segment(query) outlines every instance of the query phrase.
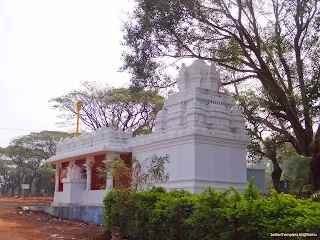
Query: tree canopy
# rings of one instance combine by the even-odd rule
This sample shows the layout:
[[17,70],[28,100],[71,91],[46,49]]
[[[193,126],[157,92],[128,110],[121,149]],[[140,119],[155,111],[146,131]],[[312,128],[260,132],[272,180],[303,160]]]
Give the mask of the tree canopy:
[[157,91],[148,90],[142,91],[137,91],[127,88],[113,88],[107,85],[99,85],[94,82],[84,82],[82,85],[83,89],[70,91],[69,93],[63,96],[55,98],[51,100],[54,109],[58,109],[61,113],[60,117],[63,121],[62,124],[72,124],[77,114],[76,103],[81,100],[83,103],[80,118],[81,122],[89,129],[95,130],[104,126],[108,127],[111,126],[118,127],[123,130],[130,128],[134,129],[134,135],[150,132],[154,125],[154,120],[158,112],[162,107],[165,99],[157,93]]
[[136,5],[130,17],[124,24],[124,44],[127,48],[123,54],[124,64],[122,70],[132,73],[132,87],[136,89],[155,88],[172,84],[174,80],[170,79],[166,73],[165,68],[169,59],[178,60],[184,58],[192,58],[201,59],[213,62],[224,72],[223,85],[251,82],[250,89],[239,93],[240,98],[249,108],[251,120],[257,125],[281,136],[283,140],[290,142],[299,155],[312,156],[310,176],[310,180],[316,190],[320,188],[320,125],[319,121],[320,113],[320,85],[319,76],[320,72],[319,49],[320,20],[318,0],[266,0],[262,1],[252,0],[135,0]]
[[21,194],[21,184],[30,184],[30,193],[33,189],[37,194],[43,188],[48,193],[53,193],[54,188],[54,184],[49,181],[54,178],[54,170],[52,166],[44,163],[44,161],[48,159],[56,153],[56,143],[62,138],[70,137],[72,135],[64,132],[52,131],[44,131],[37,133],[33,133],[17,138],[10,142],[9,146],[5,148],[0,148],[0,187],[2,195],[7,195],[10,188],[12,197],[16,193]]

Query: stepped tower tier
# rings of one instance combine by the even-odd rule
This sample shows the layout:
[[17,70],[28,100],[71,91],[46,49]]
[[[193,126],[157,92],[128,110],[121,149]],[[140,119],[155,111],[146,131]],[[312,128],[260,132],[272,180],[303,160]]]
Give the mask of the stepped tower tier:
[[245,122],[241,110],[237,107],[233,98],[229,95],[219,91],[221,84],[220,73],[213,64],[209,65],[204,60],[196,60],[189,66],[182,64],[177,81],[179,92],[170,95],[166,101],[162,110],[158,113],[155,123],[155,130],[152,134],[134,138],[129,141],[130,146],[137,159],[144,159],[154,154],[161,156],[168,154],[172,160],[166,167],[170,177],[165,187],[169,189],[174,188],[188,189],[192,192],[200,192],[211,186],[220,189],[225,189],[232,185],[241,189],[246,184],[246,147],[249,141],[245,131]]
[[209,67],[203,60],[197,60],[187,68],[183,63],[177,80],[179,92],[171,95],[165,103],[162,111],[160,111],[156,119],[156,132],[162,132],[175,131],[182,129],[196,127],[200,130],[204,131],[208,134],[219,134],[226,135],[237,132],[237,137],[247,139],[245,132],[245,122],[241,110],[236,107],[234,99],[230,96],[219,91],[219,86],[221,85],[220,74],[212,63]]

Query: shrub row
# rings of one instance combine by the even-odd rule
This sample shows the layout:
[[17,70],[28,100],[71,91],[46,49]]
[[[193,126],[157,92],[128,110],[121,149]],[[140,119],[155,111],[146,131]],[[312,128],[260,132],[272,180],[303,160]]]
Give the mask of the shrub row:
[[[130,240],[171,240],[181,239],[186,240],[233,239],[272,239],[270,233],[315,233],[320,234],[320,203],[310,200],[301,200],[287,194],[279,194],[272,192],[268,198],[262,198],[252,179],[245,189],[241,194],[233,188],[227,191],[220,192],[210,188],[200,194],[192,194],[184,190],[167,192],[161,188],[155,188],[147,192],[137,192],[118,189],[112,190],[104,199],[105,212],[104,217],[104,226],[106,230],[118,229]],[[316,239],[316,237],[311,237],[307,239]]]

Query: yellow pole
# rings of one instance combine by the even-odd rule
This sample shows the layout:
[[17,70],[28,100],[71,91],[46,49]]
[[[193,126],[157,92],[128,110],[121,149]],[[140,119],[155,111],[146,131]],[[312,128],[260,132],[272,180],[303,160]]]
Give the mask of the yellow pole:
[[77,117],[76,132],[76,137],[80,136],[79,135],[79,125],[80,111],[83,103],[84,102],[80,101],[78,102],[77,103]]

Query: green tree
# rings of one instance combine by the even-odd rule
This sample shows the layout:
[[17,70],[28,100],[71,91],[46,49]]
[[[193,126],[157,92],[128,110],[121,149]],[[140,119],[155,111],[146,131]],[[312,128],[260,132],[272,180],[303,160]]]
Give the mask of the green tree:
[[54,170],[52,166],[44,164],[44,161],[48,159],[56,153],[56,143],[62,138],[70,137],[72,135],[64,132],[52,131],[43,131],[38,133],[31,133],[25,136],[20,137],[11,141],[8,147],[1,149],[0,154],[3,160],[1,161],[0,168],[0,175],[4,180],[6,188],[2,190],[7,193],[7,188],[11,188],[12,196],[17,189],[19,194],[21,194],[21,184],[26,183],[31,185],[29,191],[31,192],[33,186],[37,194],[43,187],[49,193],[53,193],[53,183],[50,183],[50,179],[54,178]]
[[263,114],[255,119],[271,131],[278,133],[291,143],[299,155],[312,156],[310,164],[310,180],[315,190],[320,189],[320,132],[319,115],[320,87],[319,34],[320,30],[318,0],[297,0],[293,1],[279,0],[268,0],[264,1],[252,0],[239,1],[235,0],[136,0],[135,8],[131,16],[124,24],[124,44],[128,49],[123,53],[124,65],[122,70],[128,70],[132,75],[132,87],[137,89],[150,88],[156,88],[167,85],[173,82],[165,73],[165,61],[168,57],[177,60],[183,58],[195,58],[214,62],[224,70],[234,74],[235,78],[230,81],[230,74],[224,74],[223,85],[242,82],[250,79],[252,91],[254,98],[263,97],[258,112]]
[[273,181],[271,176],[272,170],[269,168],[268,167],[265,171],[265,190],[266,194],[269,194],[270,193],[272,189],[274,189]]
[[283,168],[283,177],[282,175],[283,180],[288,181],[290,189],[290,193],[298,197],[310,197],[312,190],[310,185],[308,182],[308,177],[310,170],[309,166],[310,158],[308,157],[298,156],[294,156],[296,157],[292,157],[285,162]]
[[59,118],[63,119],[62,124],[70,123],[77,115],[76,103],[81,100],[83,103],[80,119],[83,124],[90,129],[95,130],[104,126],[111,126],[118,127],[124,130],[131,128],[134,130],[134,135],[152,132],[151,131],[154,125],[154,120],[158,112],[162,107],[165,99],[156,92],[158,91],[134,91],[133,89],[123,88],[113,88],[107,85],[99,85],[93,82],[84,82],[82,85],[83,89],[79,90],[74,90],[63,96],[49,100],[54,104],[53,108],[58,110],[62,113]]
[[108,174],[112,175],[115,179],[116,184],[117,182],[116,188],[123,188],[123,187],[137,191],[146,191],[151,189],[157,184],[164,184],[168,181],[169,177],[169,173],[165,173],[165,164],[169,163],[169,155],[161,156],[152,155],[152,158],[147,158],[143,160],[139,160],[134,157],[132,161],[132,166],[127,166],[117,153],[114,157],[114,160],[107,163],[106,168],[99,169],[102,176],[106,178]]
[[283,157],[280,152],[284,144],[283,140],[278,136],[273,135],[266,137],[262,137],[262,132],[256,129],[254,130],[248,127],[247,130],[251,137],[251,141],[247,149],[249,154],[248,155],[249,161],[260,161],[266,158],[270,160],[272,164],[273,169],[271,175],[272,180],[274,189],[278,192],[280,192],[279,184],[282,172],[280,165],[283,161]]
[[132,181],[133,189],[140,191],[144,191],[149,190],[156,184],[163,184],[167,182],[169,178],[169,173],[165,173],[165,165],[171,162],[169,160],[169,155],[161,156],[159,157],[155,154],[150,157],[152,158],[147,158],[142,161],[135,158],[133,158],[132,171]]
[[0,182],[1,196],[8,196],[8,193],[11,188],[11,196],[14,196],[15,190],[16,188],[20,186],[22,180],[26,174],[27,171],[23,166],[16,164],[12,161],[5,159],[1,159],[0,162]]
[[35,190],[36,188],[38,193],[40,189],[44,189],[46,194],[47,193],[50,194],[50,195],[54,193],[55,183],[50,181],[55,178],[55,174],[54,169],[51,165],[47,164],[44,164],[40,166],[34,180]]

